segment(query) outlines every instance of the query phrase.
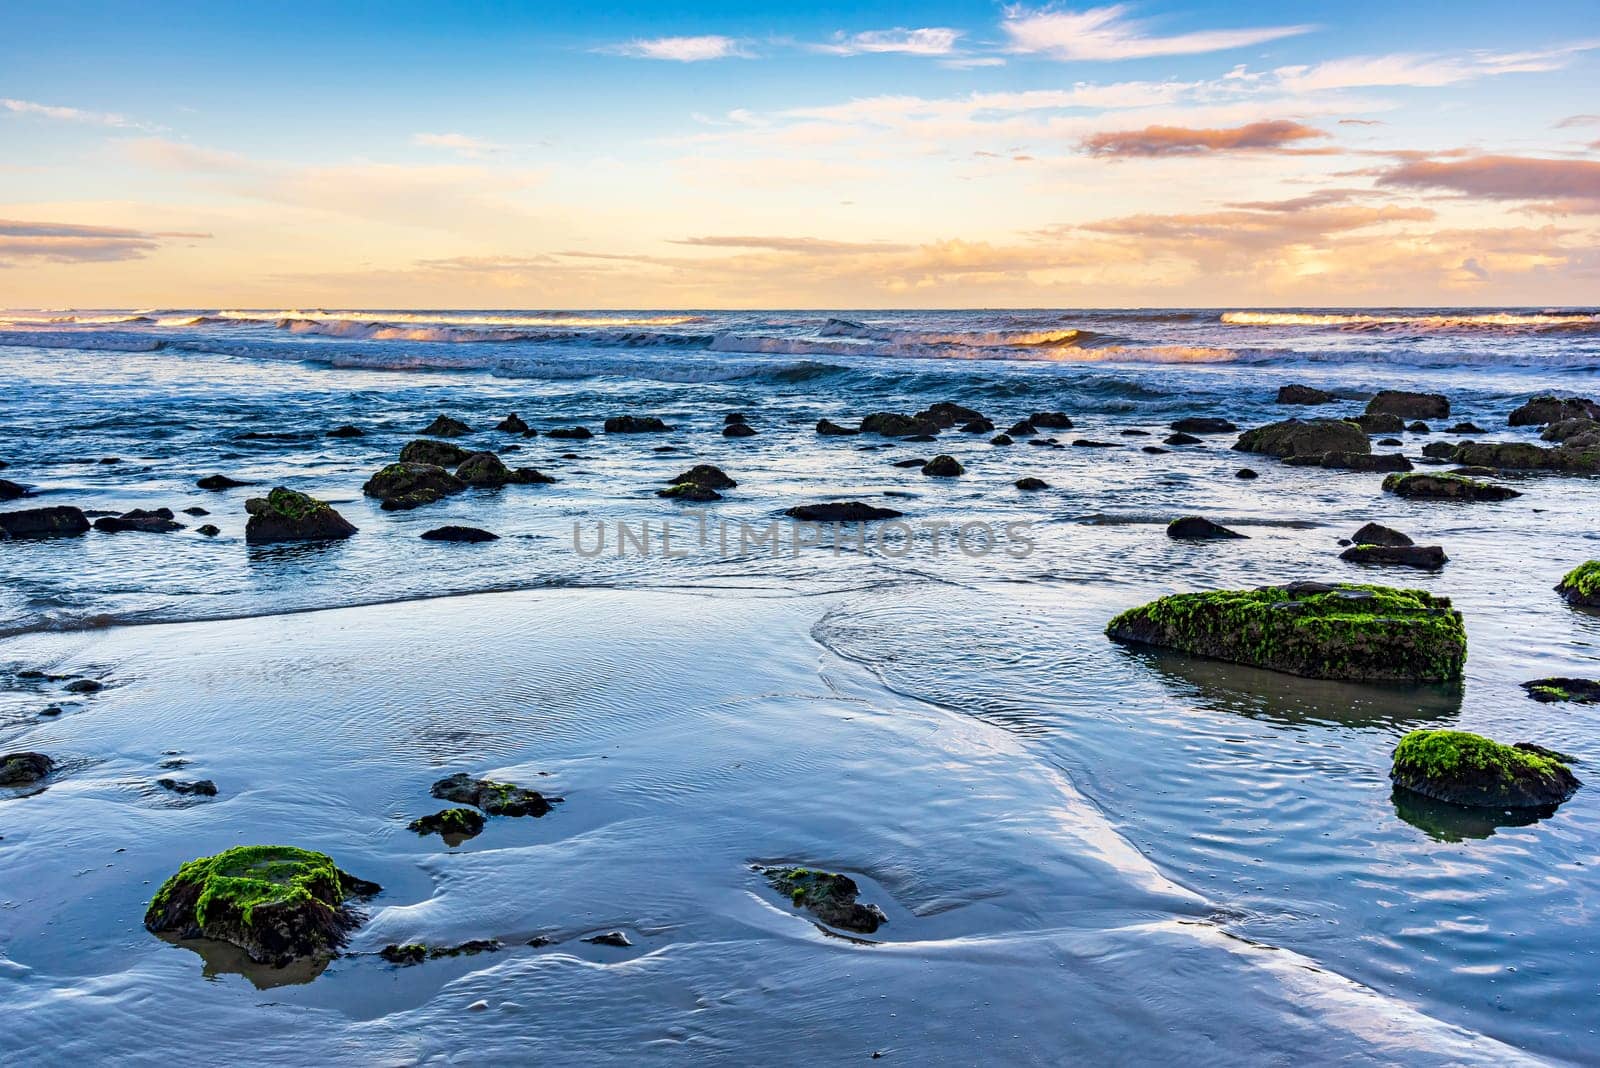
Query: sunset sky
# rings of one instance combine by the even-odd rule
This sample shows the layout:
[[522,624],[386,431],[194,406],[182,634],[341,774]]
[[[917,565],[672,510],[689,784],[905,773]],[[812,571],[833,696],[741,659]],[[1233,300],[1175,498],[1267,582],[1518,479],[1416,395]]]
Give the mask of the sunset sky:
[[0,36],[0,307],[871,307],[1453,304],[1563,305],[1600,303],[1600,21],[1592,0],[1557,3],[1152,3],[1110,6],[637,4],[605,11],[526,4],[19,4],[8,7]]

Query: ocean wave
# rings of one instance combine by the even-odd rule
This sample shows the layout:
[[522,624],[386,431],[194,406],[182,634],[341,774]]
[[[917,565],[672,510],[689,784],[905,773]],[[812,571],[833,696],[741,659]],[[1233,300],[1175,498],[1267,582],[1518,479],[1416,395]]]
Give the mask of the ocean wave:
[[1220,322],[1233,326],[1281,327],[1332,327],[1340,330],[1426,333],[1496,331],[1600,331],[1600,313],[1548,310],[1533,312],[1501,312],[1349,313],[1230,311],[1221,315]]

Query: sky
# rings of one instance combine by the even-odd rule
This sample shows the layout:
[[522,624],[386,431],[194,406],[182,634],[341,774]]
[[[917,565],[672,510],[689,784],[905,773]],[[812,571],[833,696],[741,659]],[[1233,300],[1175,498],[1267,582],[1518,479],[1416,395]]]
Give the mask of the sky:
[[849,308],[1450,305],[1454,306],[1600,304],[1600,21],[1593,0],[1552,2],[991,4],[625,4],[598,12],[534,3],[54,3],[0,10],[0,307],[207,308]]

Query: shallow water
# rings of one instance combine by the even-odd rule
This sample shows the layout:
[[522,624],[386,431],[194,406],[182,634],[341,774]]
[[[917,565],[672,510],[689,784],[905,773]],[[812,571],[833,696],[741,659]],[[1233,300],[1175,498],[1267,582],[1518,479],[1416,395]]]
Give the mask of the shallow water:
[[[1574,752],[1591,764],[1595,710],[1529,701],[1517,683],[1543,675],[1595,675],[1600,619],[1565,608],[1550,587],[1595,551],[1600,485],[1589,479],[1520,478],[1523,497],[1499,505],[1445,506],[1389,498],[1379,476],[1292,468],[1228,450],[1233,434],[1151,455],[1171,418],[1205,413],[1250,425],[1285,416],[1271,400],[1278,384],[1439,389],[1492,440],[1538,440],[1504,415],[1536,391],[1596,393],[1597,340],[1580,324],[1426,315],[1244,325],[1189,313],[1098,313],[1096,339],[1040,341],[1047,314],[927,316],[837,328],[824,316],[747,315],[628,327],[710,340],[664,344],[617,340],[617,327],[451,321],[440,315],[205,324],[22,324],[0,344],[0,457],[43,505],[207,507],[222,536],[122,534],[0,546],[0,747],[48,751],[67,763],[41,794],[0,800],[0,1003],[12,1010],[7,1059],[232,1049],[280,1062],[352,1054],[381,1062],[541,1051],[557,1062],[659,1056],[741,1059],[807,1047],[832,1060],[880,1051],[934,1063],[1156,1060],[1596,1061],[1600,805],[1593,785],[1541,821],[1487,818],[1391,798],[1387,754],[1407,729],[1448,725]],[[1451,596],[1466,616],[1472,655],[1460,690],[1330,684],[1118,647],[1101,634],[1109,616],[1161,593],[1314,578],[1406,584]],[[158,941],[139,925],[148,894],[182,859],[265,837],[320,849],[385,888],[345,957],[308,983]],[[796,502],[856,497],[899,507],[912,520],[1028,522],[1034,552],[965,556],[948,530],[899,557],[879,548],[721,551],[693,540],[696,519],[652,490],[693,462],[717,462],[741,482],[710,514],[764,525]],[[358,487],[439,411],[486,428],[513,409],[541,430],[632,412],[662,415],[673,433],[572,442],[480,432],[463,441],[557,476],[556,485],[473,491],[412,513],[381,513]],[[1002,447],[953,431],[926,445],[814,436],[811,423],[947,399],[982,409],[1000,428],[1036,409],[1067,410],[1078,425],[1055,436],[1111,441],[1117,449]],[[426,785],[449,770],[491,771],[568,798],[543,820],[500,820],[455,851],[403,829],[435,805]],[[829,938],[768,893],[748,865],[788,859],[850,871],[891,917],[875,947]],[[330,498],[362,533],[337,546],[253,549],[242,542],[244,489],[205,494],[192,480],[215,471]],[[1374,519],[1450,552],[1442,573],[1366,571],[1338,561],[1336,540]],[[686,557],[577,553],[572,526],[669,521]],[[507,951],[398,969],[368,955],[390,941],[502,938]],[[1160,526],[1192,511],[1239,528],[1248,542],[1174,543]],[[168,760],[222,788],[215,800],[176,799],[152,784]],[[483,547],[426,543],[415,535],[450,521],[486,526],[503,538]],[[1268,335],[1234,358],[1173,364],[1177,347],[1218,349],[1234,329]],[[384,330],[581,332],[583,340],[386,336]],[[946,482],[892,464],[939,451],[957,455],[969,474]],[[23,669],[102,678],[106,691],[77,697]],[[846,353],[756,351],[751,338],[878,349]],[[744,410],[759,436],[724,440],[722,413]],[[625,929],[632,950],[585,945],[582,936]],[[1030,496],[1010,487],[1023,474],[1052,485]],[[369,431],[357,440],[321,436],[343,422]],[[303,440],[237,440],[250,431],[305,434]],[[1446,435],[1402,434],[1404,452]]]

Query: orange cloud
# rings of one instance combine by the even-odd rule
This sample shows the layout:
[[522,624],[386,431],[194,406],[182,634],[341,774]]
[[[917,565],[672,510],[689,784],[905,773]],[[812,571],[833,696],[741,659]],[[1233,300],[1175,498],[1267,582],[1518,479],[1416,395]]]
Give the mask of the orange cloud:
[[1301,141],[1329,136],[1323,131],[1287,119],[1252,123],[1232,128],[1195,129],[1173,126],[1148,126],[1142,130],[1109,132],[1092,135],[1083,141],[1083,148],[1092,155],[1118,158],[1184,156],[1222,152],[1277,150]]
[[1568,159],[1559,160],[1508,156],[1480,156],[1448,161],[1425,159],[1404,162],[1383,174],[1377,180],[1379,185],[1452,190],[1470,197],[1498,200],[1544,200],[1554,202],[1548,206],[1561,212],[1600,212],[1600,162]]
[[121,261],[141,258],[160,248],[164,238],[210,238],[208,233],[149,232],[125,228],[31,221],[0,220],[0,267],[7,267],[18,261],[69,263]]

